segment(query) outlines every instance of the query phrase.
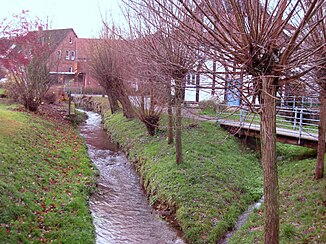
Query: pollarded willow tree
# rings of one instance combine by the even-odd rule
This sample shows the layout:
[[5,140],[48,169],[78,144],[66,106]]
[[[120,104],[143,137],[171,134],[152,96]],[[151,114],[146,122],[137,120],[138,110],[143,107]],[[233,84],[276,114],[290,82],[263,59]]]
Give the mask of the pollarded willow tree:
[[[261,120],[261,146],[264,183],[265,221],[265,243],[279,243],[279,214],[278,191],[278,181],[276,159],[276,95],[277,89],[288,82],[294,82],[300,77],[313,69],[312,63],[318,62],[319,57],[313,55],[325,44],[319,44],[313,49],[305,48],[307,37],[317,30],[311,27],[311,22],[317,11],[324,6],[324,0],[313,0],[309,2],[302,0],[295,0],[291,1],[285,0],[250,0],[246,1],[242,0],[142,0],[144,5],[157,10],[157,14],[168,24],[188,35],[187,40],[194,39],[208,49],[207,57],[223,64],[229,71],[231,76],[245,77],[251,88],[247,94],[240,94],[244,98],[251,96],[257,96],[260,104],[259,112]],[[192,23],[188,25],[187,19],[197,22],[196,28]],[[170,19],[179,20],[177,24]],[[248,104],[251,99],[244,99]],[[326,18],[323,13],[322,19]]]
[[174,18],[162,19],[169,16],[162,16],[161,8],[156,8],[147,4],[143,4],[142,1],[136,0],[125,2],[129,9],[129,13],[134,13],[133,16],[136,16],[133,22],[134,24],[136,19],[136,24],[130,26],[136,38],[145,43],[146,47],[141,49],[143,55],[148,60],[148,64],[155,63],[157,75],[167,88],[168,112],[169,119],[168,132],[168,143],[173,143],[172,124],[172,102],[171,93],[174,93],[175,116],[175,121],[174,125],[175,131],[176,164],[182,163],[182,114],[183,92],[186,75],[195,67],[198,59],[198,48],[190,49],[188,45],[195,45],[196,42],[188,39],[184,32],[174,27],[174,24],[178,24],[178,20]]
[[133,64],[130,71],[133,75],[132,79],[133,83],[130,87],[130,93],[132,96],[132,100],[135,105],[134,110],[138,117],[145,125],[150,136],[154,136],[156,134],[164,107],[166,94],[165,91],[165,81],[158,71],[157,63],[149,57],[148,53],[149,49],[148,40],[145,38],[136,38],[138,39],[128,41],[130,47],[132,51],[131,55],[132,55]]
[[94,44],[92,50],[90,50],[91,58],[90,66],[92,74],[107,93],[110,105],[111,112],[114,113],[119,109],[119,103],[121,104],[124,116],[128,118],[134,118],[134,112],[128,96],[127,90],[127,81],[130,74],[129,69],[131,64],[128,53],[128,47],[123,39],[113,33],[104,36]]
[[[309,37],[307,43],[307,48],[311,48],[312,50],[316,50],[315,54],[314,54],[316,62],[313,64],[316,68],[313,72],[313,78],[314,82],[317,86],[319,94],[320,108],[320,117],[318,131],[318,143],[317,158],[315,174],[315,178],[319,179],[323,178],[324,174],[325,154],[326,130],[326,21],[325,17],[326,13],[326,3],[324,3],[323,7],[319,9],[310,21],[311,23],[310,27],[317,29]],[[311,0],[307,0],[306,3],[309,4]]]

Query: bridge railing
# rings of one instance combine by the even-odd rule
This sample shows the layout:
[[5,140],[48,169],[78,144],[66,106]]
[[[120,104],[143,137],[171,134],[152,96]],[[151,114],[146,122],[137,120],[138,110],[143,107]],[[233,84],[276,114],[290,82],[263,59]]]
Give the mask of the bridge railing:
[[[282,101],[277,108],[277,115],[276,120],[277,128],[281,128],[293,131],[299,132],[299,141],[302,134],[307,134],[314,135],[318,133],[319,113],[319,104],[312,100],[298,101],[298,99],[294,99],[292,100]],[[248,107],[244,106],[229,106],[222,104],[218,104],[216,111],[216,120],[218,121],[227,120],[232,121],[239,122],[239,126],[249,125],[254,124],[260,124],[260,117],[258,113],[253,113]],[[259,105],[255,106],[255,111],[259,111]]]

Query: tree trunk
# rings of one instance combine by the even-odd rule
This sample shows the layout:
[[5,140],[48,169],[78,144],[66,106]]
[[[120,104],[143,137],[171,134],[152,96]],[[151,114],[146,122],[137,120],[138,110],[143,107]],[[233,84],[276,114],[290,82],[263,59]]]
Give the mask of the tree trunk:
[[112,115],[113,114],[119,110],[119,106],[117,98],[111,90],[112,89],[106,89],[106,93],[108,96],[109,104]]
[[278,193],[278,179],[276,159],[276,107],[275,94],[276,88],[273,81],[273,78],[266,77],[262,77],[262,89],[261,112],[261,152],[264,181],[264,192],[265,214],[265,231],[264,244],[275,244],[279,243],[279,216]]
[[212,86],[211,95],[213,96],[215,95],[216,83],[216,62],[217,61],[213,60],[213,71],[212,82]]
[[320,118],[318,132],[318,143],[317,160],[315,174],[315,179],[319,179],[323,178],[324,174],[324,168],[325,148],[326,127],[326,90],[322,88],[321,87],[320,98]]
[[141,116],[144,117],[146,116],[145,111],[145,99],[144,95],[141,95],[141,101],[140,108]]
[[[118,99],[122,106],[123,111],[123,115],[127,118],[134,118],[135,116],[135,114],[131,103],[125,90],[123,85],[120,84],[122,83],[116,83],[117,88],[118,92]],[[121,82],[123,81],[119,81],[117,82]]]
[[172,104],[171,87],[170,83],[167,87],[167,91],[168,107],[168,144],[172,144],[173,142],[173,121]]
[[200,99],[200,86],[199,88],[200,84],[200,77],[199,70],[197,70],[196,79],[196,102],[198,103]]
[[149,114],[154,114],[155,110],[155,101],[154,90],[153,85],[150,90],[150,103]]
[[175,94],[176,106],[176,111],[175,132],[175,136],[176,144],[175,142],[176,152],[176,163],[179,164],[182,162],[182,145],[181,136],[182,118],[181,114],[182,96],[182,81],[180,80],[176,80]]
[[130,119],[135,117],[134,111],[132,107],[131,103],[128,97],[124,96],[119,96],[119,100],[122,106],[123,111],[123,115],[127,118]]

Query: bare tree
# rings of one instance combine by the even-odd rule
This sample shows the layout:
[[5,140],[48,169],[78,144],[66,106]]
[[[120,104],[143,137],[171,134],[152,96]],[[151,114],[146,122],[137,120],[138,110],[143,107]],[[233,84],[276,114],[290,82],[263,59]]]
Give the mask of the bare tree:
[[117,100],[117,95],[112,88],[111,78],[110,73],[111,75],[110,62],[110,51],[106,46],[104,40],[98,40],[93,46],[90,52],[91,59],[90,66],[92,74],[99,83],[103,88],[108,96],[110,108],[112,114],[116,113],[119,109],[118,98]]
[[[314,30],[308,39],[307,43],[309,48],[316,50],[315,57],[316,62],[314,64],[316,68],[313,73],[314,80],[318,87],[319,92],[320,108],[320,116],[318,132],[318,147],[316,167],[315,174],[315,178],[319,179],[323,178],[324,174],[325,147],[326,127],[326,22],[325,18],[326,14],[326,3],[324,3],[323,7],[319,9],[310,21],[310,28]],[[311,2],[307,0],[306,3],[307,5]]]
[[158,71],[157,63],[148,57],[148,49],[147,40],[143,38],[133,41],[129,41],[132,50],[133,61],[134,61],[131,69],[133,76],[131,87],[133,88],[130,93],[133,99],[133,103],[137,105],[133,107],[138,117],[145,125],[150,136],[154,136],[158,128],[161,114],[164,108],[165,98],[165,84],[164,77],[162,77]]
[[91,52],[92,60],[90,64],[92,74],[107,93],[110,104],[111,113],[115,113],[119,108],[118,101],[121,104],[124,116],[128,118],[134,118],[134,112],[127,93],[127,82],[129,75],[130,62],[129,61],[127,46],[124,41],[114,34],[108,36],[108,32],[100,41],[98,41]]
[[[208,54],[214,54],[211,59],[220,61],[230,71],[230,75],[237,78],[245,76],[250,88],[247,94],[242,93],[241,97],[244,102],[251,106],[250,100],[254,101],[258,98],[260,105],[258,112],[261,118],[261,137],[262,161],[264,178],[265,224],[265,243],[279,243],[279,216],[278,193],[278,181],[276,159],[276,93],[279,87],[290,81],[294,82],[299,77],[310,71],[314,55],[322,46],[317,46],[315,50],[304,48],[304,44],[312,30],[309,30],[310,23],[309,21],[322,6],[324,0],[313,0],[307,5],[301,0],[291,1],[253,0],[249,1],[231,0],[143,0],[144,4],[154,6],[159,16],[177,29],[188,35],[187,40],[195,39],[209,50]],[[191,21],[184,20],[196,20],[197,26],[192,25]],[[170,19],[179,20],[177,24]]]
[[182,142],[181,138],[182,130],[182,114],[183,92],[185,80],[187,73],[194,68],[197,58],[197,49],[189,49],[188,45],[193,44],[190,40],[187,43],[186,37],[182,31],[174,28],[169,21],[174,22],[176,21],[172,18],[168,21],[163,21],[162,16],[160,14],[160,9],[157,9],[154,2],[128,1],[126,3],[132,11],[136,13],[135,15],[139,22],[138,26],[133,26],[135,31],[142,40],[146,41],[146,49],[148,60],[152,59],[155,63],[160,77],[164,77],[166,81],[167,92],[169,124],[168,127],[169,132],[168,135],[169,143],[172,143],[172,101],[171,92],[174,91],[175,113],[175,136],[176,158],[176,163],[179,164],[182,162]]

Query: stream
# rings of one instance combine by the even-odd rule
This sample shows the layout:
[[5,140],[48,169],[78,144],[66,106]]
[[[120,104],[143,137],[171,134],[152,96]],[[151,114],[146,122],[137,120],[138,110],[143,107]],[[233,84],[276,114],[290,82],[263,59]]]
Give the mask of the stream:
[[112,142],[107,133],[103,128],[100,115],[92,112],[86,112],[88,116],[87,122],[78,127],[80,132],[85,139],[88,149],[89,156],[100,172],[100,176],[97,183],[97,189],[90,199],[90,208],[92,215],[96,233],[96,243],[100,244],[117,243],[133,243],[142,244],[175,243],[180,244],[185,242],[178,236],[178,232],[168,225],[165,221],[160,219],[153,208],[149,204],[141,186],[139,177],[128,161],[125,155],[119,148],[117,144]]
[[255,203],[254,203],[248,207],[246,211],[241,214],[238,218],[238,220],[234,228],[226,234],[223,238],[218,241],[218,244],[227,244],[229,239],[234,235],[236,231],[240,229],[246,222],[252,212],[256,209],[260,209],[262,204],[264,201],[264,197],[263,197],[260,199]]

